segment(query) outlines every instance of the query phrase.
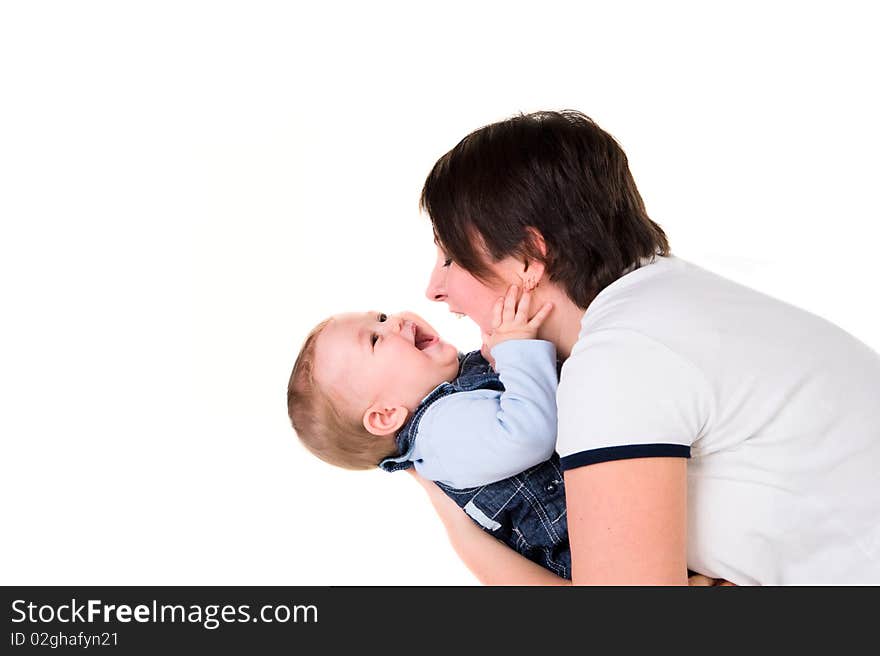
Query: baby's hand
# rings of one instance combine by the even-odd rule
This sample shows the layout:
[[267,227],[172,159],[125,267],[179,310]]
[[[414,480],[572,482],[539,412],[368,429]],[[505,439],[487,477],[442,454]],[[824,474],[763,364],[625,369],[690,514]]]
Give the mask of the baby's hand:
[[496,344],[513,339],[535,339],[539,328],[549,314],[553,306],[549,301],[533,316],[529,317],[531,297],[531,291],[523,292],[517,304],[519,286],[512,285],[505,296],[498,299],[493,309],[493,328],[491,332],[483,334],[484,351],[490,351]]

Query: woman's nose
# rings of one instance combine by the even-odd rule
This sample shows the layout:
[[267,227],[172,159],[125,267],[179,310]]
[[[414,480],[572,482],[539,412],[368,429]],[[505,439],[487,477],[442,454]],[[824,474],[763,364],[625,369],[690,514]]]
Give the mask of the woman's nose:
[[445,291],[445,270],[439,267],[435,267],[431,274],[428,285],[426,289],[426,296],[430,301],[442,302],[446,299],[447,295]]

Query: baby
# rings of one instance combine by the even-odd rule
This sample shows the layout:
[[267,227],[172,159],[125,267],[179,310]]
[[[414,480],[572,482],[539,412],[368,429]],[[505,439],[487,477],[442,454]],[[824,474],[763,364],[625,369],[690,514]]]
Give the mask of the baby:
[[327,463],[350,469],[382,468],[388,472],[413,467],[420,475],[434,482],[484,529],[530,559],[565,578],[571,577],[563,479],[555,449],[557,365],[554,344],[534,337],[553,307],[548,303],[530,318],[530,292],[524,291],[517,303],[518,289],[514,286],[493,308],[493,330],[484,337],[484,347],[494,361],[494,368],[479,351],[463,354],[441,339],[427,322],[408,311],[393,315],[371,312],[336,315],[318,325],[307,337],[294,365],[288,388],[288,410],[295,433],[309,450]]

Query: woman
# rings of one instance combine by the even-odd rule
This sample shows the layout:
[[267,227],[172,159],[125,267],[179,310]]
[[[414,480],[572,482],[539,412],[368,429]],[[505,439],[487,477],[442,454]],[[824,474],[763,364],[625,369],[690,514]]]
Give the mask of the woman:
[[[813,315],[726,280],[671,256],[665,234],[647,215],[623,152],[612,138],[581,113],[568,111],[521,116],[476,130],[437,162],[423,186],[422,206],[431,218],[439,252],[426,295],[473,319],[485,333],[491,330],[491,308],[511,284],[532,289],[535,308],[550,300],[555,308],[537,337],[553,341],[564,364],[558,391],[559,427],[557,446],[564,468],[574,584],[684,584],[688,567],[705,575],[745,584],[880,583],[880,356],[843,331]],[[426,485],[459,553],[480,579],[490,583],[565,583],[509,550],[460,518],[461,514]]]

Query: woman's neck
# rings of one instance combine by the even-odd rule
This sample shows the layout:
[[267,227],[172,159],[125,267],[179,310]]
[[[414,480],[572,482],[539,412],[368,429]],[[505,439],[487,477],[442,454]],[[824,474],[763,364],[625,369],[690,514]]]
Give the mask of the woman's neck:
[[553,309],[539,330],[538,338],[550,341],[556,346],[558,359],[564,360],[568,358],[574,345],[578,339],[582,320],[585,310],[575,305],[563,290],[556,285],[544,281],[538,288],[541,292],[540,297],[535,299],[532,308],[539,308],[548,301],[553,303]]

